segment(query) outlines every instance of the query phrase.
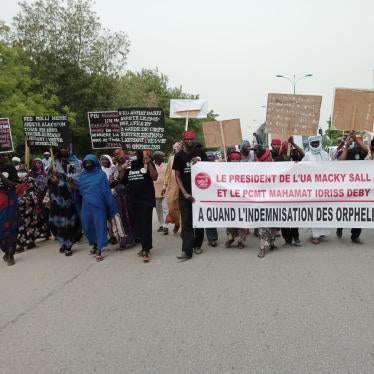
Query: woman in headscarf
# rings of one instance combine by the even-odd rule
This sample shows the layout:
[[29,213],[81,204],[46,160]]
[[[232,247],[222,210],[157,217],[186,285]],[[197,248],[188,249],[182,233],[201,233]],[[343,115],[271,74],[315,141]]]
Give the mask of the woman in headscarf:
[[102,171],[100,163],[95,155],[89,154],[83,159],[83,171],[80,175],[77,182],[80,193],[82,197],[82,205],[80,213],[84,232],[92,248],[91,253],[96,255],[96,260],[100,261],[104,260],[102,254],[108,242],[107,233],[107,222],[111,220],[116,214],[117,210],[106,174]]
[[0,248],[4,253],[3,260],[10,266],[15,264],[14,255],[16,248],[16,242],[18,230],[17,209],[17,199],[15,186],[18,182],[17,172],[14,166],[8,162],[7,158],[4,154],[0,154]]
[[252,162],[254,161],[253,157],[250,152],[251,150],[251,146],[249,140],[244,139],[241,144],[240,149],[241,157],[241,161],[239,162]]
[[105,154],[100,157],[100,162],[102,171],[106,174],[108,181],[113,177],[116,171],[116,167],[114,164],[111,156]]
[[[275,248],[274,243],[275,238],[274,237],[272,228],[260,227],[258,230],[258,235],[260,242],[260,246],[258,256],[259,258],[263,258],[269,250],[273,250]],[[263,147],[258,147],[255,152],[255,162],[272,162],[272,154],[270,150],[262,148]]]
[[70,154],[68,147],[62,146],[58,151],[55,160],[55,166],[48,180],[48,187],[50,198],[50,227],[55,239],[60,243],[60,253],[65,253],[66,256],[70,256],[73,254],[72,249],[73,244],[80,240],[82,233],[81,224],[79,216],[80,203],[79,196],[76,186],[76,180],[81,170],[80,162],[75,155]]
[[[114,179],[116,171],[116,168],[110,155],[102,155],[100,158],[101,170],[106,174],[109,184]],[[114,228],[112,222],[108,222],[108,230],[110,238],[109,240],[110,244],[114,245],[118,243],[118,241],[114,233]],[[112,193],[114,192],[112,189]]]
[[[330,160],[330,156],[322,148],[322,136],[318,135],[308,137],[309,148],[310,150],[306,152],[304,157],[301,161],[313,161],[317,162],[322,161],[326,161]],[[321,238],[329,234],[329,230],[325,228],[312,228],[312,244],[319,244]]]
[[169,157],[165,173],[165,177],[164,184],[161,194],[167,196],[168,213],[165,219],[166,224],[172,223],[174,226],[173,232],[176,233],[179,231],[180,225],[180,221],[179,198],[179,188],[176,182],[174,170],[173,172],[172,167],[175,155],[182,147],[181,143],[178,142],[173,145],[173,152]]
[[[249,230],[244,228],[228,228],[227,227],[226,232],[228,238],[226,242],[225,241],[225,246],[226,248],[230,248],[234,243],[237,238],[237,244],[236,244],[239,249],[243,249],[245,247],[244,243],[246,239],[249,232]],[[229,150],[227,156],[228,162],[241,162],[242,158],[242,156],[240,152],[233,150]]]
[[49,226],[43,211],[43,200],[47,190],[47,174],[40,159],[35,159],[31,165],[31,170],[26,178],[25,183],[26,187],[23,193],[18,198],[20,221],[19,231],[17,239],[17,252],[23,252],[25,248],[29,249],[36,248],[35,240],[41,238],[48,238],[50,234]]
[[150,251],[153,247],[152,240],[152,221],[153,209],[155,206],[155,192],[154,183],[158,175],[155,167],[149,156],[143,154],[143,151],[138,150],[130,158],[131,162],[127,161],[123,166],[123,170],[121,174],[123,177],[123,183],[128,187],[129,201],[129,207],[130,217],[135,226],[135,237],[139,239],[143,249],[137,254],[142,257],[144,262],[150,262]]
[[131,223],[128,207],[128,195],[126,187],[120,181],[120,174],[124,167],[125,163],[128,158],[124,153],[122,149],[116,149],[114,152],[114,157],[116,162],[115,169],[113,169],[113,173],[109,179],[110,185],[117,208],[119,215],[120,220],[120,224],[123,234],[124,235],[119,236],[120,250],[128,248],[136,244],[134,234],[134,227],[132,221]]

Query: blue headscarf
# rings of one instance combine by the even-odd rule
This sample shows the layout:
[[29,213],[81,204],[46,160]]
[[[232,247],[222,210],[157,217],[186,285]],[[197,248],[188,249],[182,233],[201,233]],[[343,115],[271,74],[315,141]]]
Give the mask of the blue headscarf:
[[[117,208],[112,194],[106,174],[102,171],[100,163],[95,155],[89,154],[83,159],[83,166],[86,161],[91,161],[94,165],[94,170],[83,170],[83,171],[78,178],[78,187],[83,199],[91,205],[102,210],[105,210],[109,219],[113,218],[117,212]],[[82,216],[85,214],[82,211]]]

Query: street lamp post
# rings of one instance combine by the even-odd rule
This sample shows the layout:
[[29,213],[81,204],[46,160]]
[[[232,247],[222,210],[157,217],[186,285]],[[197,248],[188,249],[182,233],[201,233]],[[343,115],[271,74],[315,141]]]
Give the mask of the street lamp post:
[[292,77],[288,77],[281,75],[276,75],[277,78],[283,78],[289,81],[293,86],[293,93],[296,94],[296,84],[303,79],[307,77],[311,77],[314,75],[312,74],[307,74],[301,77],[296,78],[296,76],[294,73]]

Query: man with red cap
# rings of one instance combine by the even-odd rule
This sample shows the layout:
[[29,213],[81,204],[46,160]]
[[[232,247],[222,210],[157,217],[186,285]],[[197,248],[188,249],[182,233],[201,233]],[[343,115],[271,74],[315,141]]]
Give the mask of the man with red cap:
[[175,156],[173,166],[177,183],[179,188],[179,205],[181,214],[182,226],[182,254],[176,258],[184,261],[192,258],[193,253],[198,254],[203,253],[201,248],[204,236],[204,229],[194,229],[192,219],[192,204],[195,200],[191,194],[191,165],[199,161],[208,161],[206,153],[202,150],[197,148],[196,137],[195,133],[192,131],[185,131],[183,134],[183,147]]
[[277,158],[279,155],[279,153],[282,143],[281,139],[275,138],[271,140],[271,147],[272,147],[271,151],[273,159]]

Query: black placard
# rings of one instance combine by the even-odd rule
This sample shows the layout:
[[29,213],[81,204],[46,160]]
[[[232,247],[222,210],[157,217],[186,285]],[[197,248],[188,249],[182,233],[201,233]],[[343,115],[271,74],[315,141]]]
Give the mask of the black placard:
[[162,109],[158,108],[124,108],[118,110],[121,129],[121,139],[125,146],[130,149],[145,150],[160,150],[166,142],[165,133],[164,114]]
[[40,146],[57,147],[63,144],[67,144],[71,143],[71,135],[68,124],[67,116],[61,115],[43,115],[41,116],[29,116],[23,117],[23,122],[26,139],[29,146]]
[[8,153],[13,152],[13,145],[11,133],[10,123],[8,118],[0,118],[0,153]]
[[94,149],[108,149],[121,148],[121,130],[118,113],[117,111],[109,111],[105,112],[88,112],[88,121],[90,130],[92,147]]

